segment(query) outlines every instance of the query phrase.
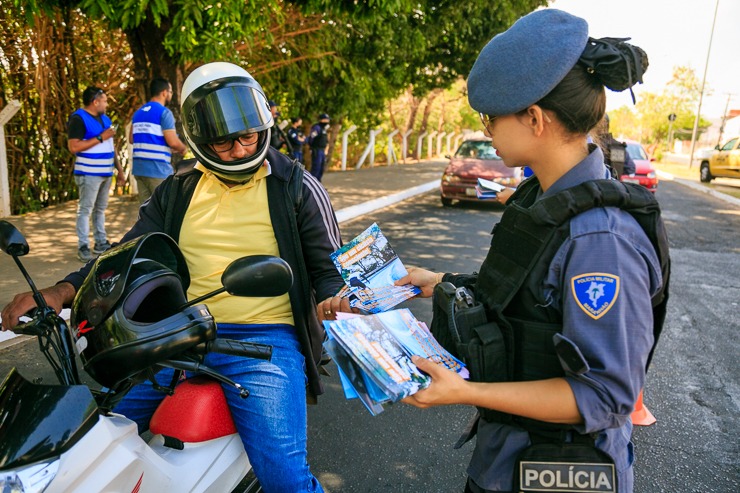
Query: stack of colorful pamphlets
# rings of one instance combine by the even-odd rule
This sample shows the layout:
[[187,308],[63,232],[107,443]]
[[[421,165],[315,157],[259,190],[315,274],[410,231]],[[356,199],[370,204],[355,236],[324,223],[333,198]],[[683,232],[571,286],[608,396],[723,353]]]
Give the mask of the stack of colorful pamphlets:
[[349,298],[350,305],[361,310],[365,313],[378,313],[389,309],[419,293],[420,289],[414,285],[394,286],[396,281],[407,275],[407,271],[376,223],[338,250],[331,254],[331,258],[346,283],[346,287],[338,295]]
[[469,374],[463,363],[454,357],[439,344],[424,323],[416,319],[407,308],[369,315],[338,314],[339,320],[324,322],[328,336],[325,347],[337,365],[346,398],[359,398],[373,416],[384,410],[384,406],[413,394],[429,385],[431,379],[411,362],[411,355],[422,356],[457,372],[464,378],[468,378]]
[[476,193],[478,198],[483,199],[495,199],[498,192],[503,191],[506,187],[495,182],[481,178],[478,178],[476,187]]

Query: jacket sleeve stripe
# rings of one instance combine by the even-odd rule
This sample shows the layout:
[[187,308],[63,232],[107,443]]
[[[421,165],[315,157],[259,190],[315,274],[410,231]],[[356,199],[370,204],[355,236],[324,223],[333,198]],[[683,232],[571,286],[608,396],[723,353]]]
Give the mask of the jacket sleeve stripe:
[[341,247],[341,236],[330,201],[329,197],[326,191],[320,183],[309,172],[304,172],[304,181],[319,206],[319,210],[333,248],[335,250]]

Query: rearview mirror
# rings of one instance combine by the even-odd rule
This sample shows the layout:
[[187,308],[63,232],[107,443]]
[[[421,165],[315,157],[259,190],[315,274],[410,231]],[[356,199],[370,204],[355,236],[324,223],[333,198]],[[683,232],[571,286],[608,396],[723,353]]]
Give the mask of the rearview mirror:
[[291,269],[287,262],[277,257],[266,255],[253,255],[234,260],[225,270],[221,278],[222,284],[228,293],[236,296],[259,297],[273,297],[287,293],[293,282],[293,277]]
[[4,220],[0,222],[0,249],[9,255],[17,257],[26,255],[29,251],[29,247],[26,240],[20,231],[10,223]]

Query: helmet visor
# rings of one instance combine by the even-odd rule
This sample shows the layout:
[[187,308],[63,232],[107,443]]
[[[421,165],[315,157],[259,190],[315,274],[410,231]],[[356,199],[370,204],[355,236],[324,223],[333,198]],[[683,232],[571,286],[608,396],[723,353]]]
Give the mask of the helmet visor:
[[272,116],[267,105],[266,99],[260,91],[247,82],[240,81],[227,83],[215,90],[206,86],[202,87],[189,96],[187,101],[183,104],[183,118],[191,140],[197,144],[203,144],[235,137],[248,132],[258,132],[273,125]]

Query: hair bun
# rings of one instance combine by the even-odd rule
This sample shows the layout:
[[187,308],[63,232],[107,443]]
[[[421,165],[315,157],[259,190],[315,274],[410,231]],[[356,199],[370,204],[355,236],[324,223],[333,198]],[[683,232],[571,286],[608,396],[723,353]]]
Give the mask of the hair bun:
[[597,39],[590,38],[578,62],[586,67],[587,71],[597,76],[604,86],[614,91],[622,91],[629,88],[634,102],[634,95],[630,88],[637,83],[643,83],[642,77],[648,66],[648,58],[646,53],[640,48],[625,42],[631,38],[603,38]]

